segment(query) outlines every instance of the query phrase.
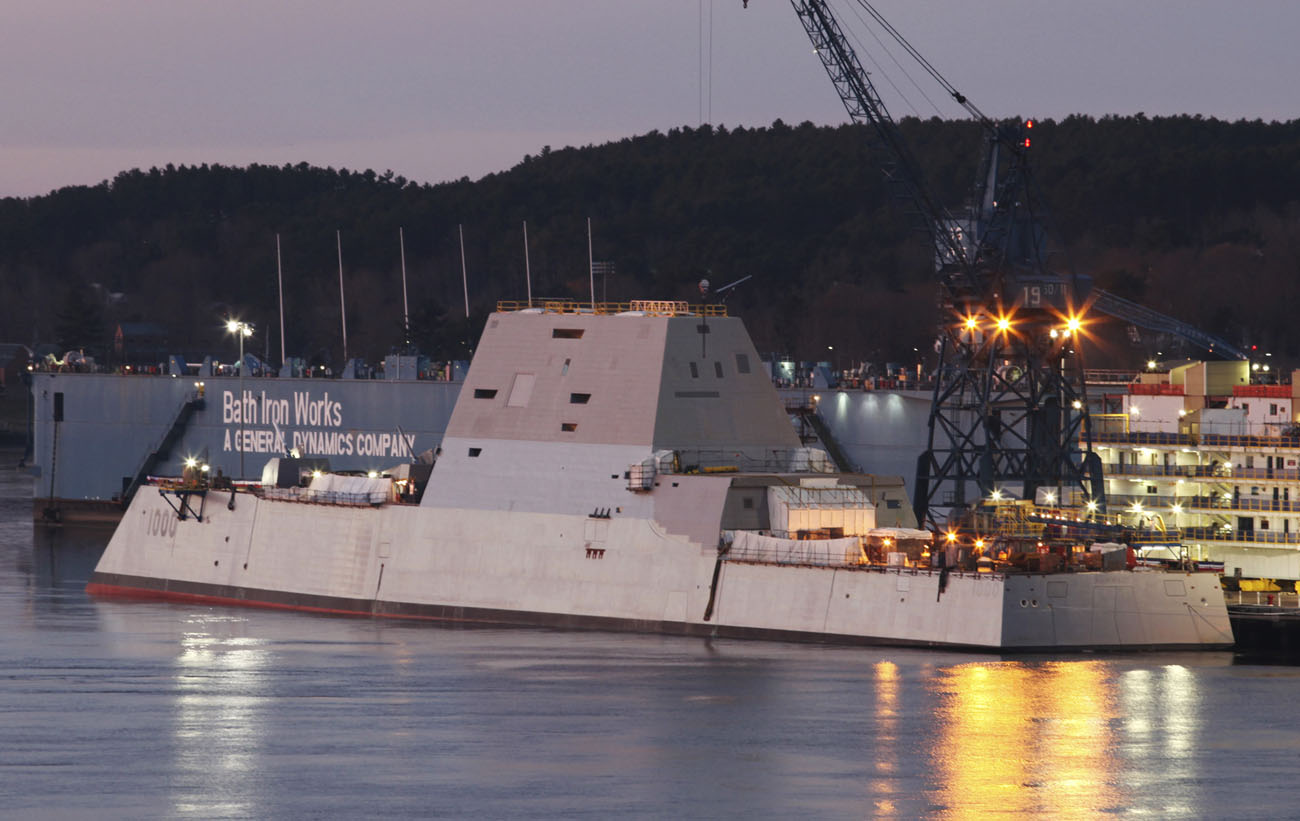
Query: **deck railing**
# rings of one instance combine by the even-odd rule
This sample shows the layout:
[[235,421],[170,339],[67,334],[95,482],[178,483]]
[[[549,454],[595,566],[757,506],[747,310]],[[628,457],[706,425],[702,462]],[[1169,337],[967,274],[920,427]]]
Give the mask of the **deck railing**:
[[634,300],[627,302],[581,302],[564,299],[536,299],[529,301],[498,301],[497,312],[516,312],[526,310],[539,310],[546,313],[608,315],[631,312],[638,312],[659,316],[690,316],[723,317],[728,315],[726,306],[722,304],[693,304],[683,301],[661,300]]
[[1296,593],[1273,591],[1242,591],[1224,591],[1225,602],[1230,605],[1254,605],[1296,609],[1300,607],[1300,597]]
[[1225,530],[1213,527],[1186,527],[1181,529],[1182,541],[1217,542],[1232,542],[1263,545],[1293,546],[1300,545],[1300,533],[1277,530]]
[[386,491],[376,491],[365,493],[349,493],[333,491],[315,491],[305,488],[277,488],[272,487],[261,489],[264,498],[286,501],[306,503],[351,506],[381,505],[390,500]]

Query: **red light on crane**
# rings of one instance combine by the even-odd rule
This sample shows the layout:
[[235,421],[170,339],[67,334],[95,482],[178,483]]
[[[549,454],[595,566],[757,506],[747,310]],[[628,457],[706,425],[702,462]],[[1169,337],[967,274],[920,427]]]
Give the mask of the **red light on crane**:
[[1026,137],[1024,141],[1024,146],[1025,148],[1029,148],[1031,143],[1030,138]]
[[1030,119],[1026,121],[1026,128],[1031,130],[1034,126],[1034,120]]

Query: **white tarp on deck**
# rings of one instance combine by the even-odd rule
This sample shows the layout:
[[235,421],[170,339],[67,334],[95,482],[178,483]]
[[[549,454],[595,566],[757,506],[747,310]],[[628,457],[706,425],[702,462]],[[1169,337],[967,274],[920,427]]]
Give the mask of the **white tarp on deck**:
[[767,490],[771,530],[792,533],[803,530],[812,531],[830,528],[842,528],[844,536],[866,535],[876,524],[875,507],[866,493],[859,488],[832,484],[833,479],[822,483],[815,480],[806,480],[797,486],[785,485],[770,485]]
[[392,481],[389,477],[352,476],[333,474],[321,474],[313,477],[308,489],[311,495],[328,498],[337,496],[339,500],[365,500],[375,504],[390,499]]
[[826,565],[855,564],[864,559],[859,538],[811,539],[801,540],[780,538],[761,534],[751,531],[729,531],[724,536],[730,536],[732,545],[729,556],[736,559],[780,563]]
[[817,448],[806,447],[795,449],[791,454],[791,463],[788,471],[798,473],[833,473],[836,469],[828,454],[824,450]]
[[887,538],[895,541],[916,540],[929,542],[933,535],[928,531],[910,528],[898,527],[889,527],[887,528],[874,528],[867,533],[870,537],[883,539]]

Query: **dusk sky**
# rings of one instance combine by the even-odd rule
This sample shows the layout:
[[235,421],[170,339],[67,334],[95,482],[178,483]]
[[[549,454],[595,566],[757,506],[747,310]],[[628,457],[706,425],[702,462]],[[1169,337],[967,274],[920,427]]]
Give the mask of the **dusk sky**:
[[[768,125],[774,120],[836,124],[847,119],[787,0],[676,0],[554,0],[451,2],[444,0],[222,0],[8,0],[0,33],[0,87],[7,110],[0,122],[0,196],[31,196],[65,185],[97,183],[125,169],[187,163],[298,163],[394,172],[418,182],[435,182],[507,169],[544,146],[586,145],[706,121],[730,127]],[[875,7],[960,90],[992,117],[1196,113],[1227,119],[1289,120],[1300,116],[1300,3],[1293,0],[1087,0],[876,0]],[[937,112],[885,55],[884,71],[908,96],[900,100],[882,77],[877,80],[894,115],[960,116],[933,84],[921,83]],[[846,0],[833,0],[848,28],[861,31]],[[909,62],[908,74],[920,83],[921,71]]]

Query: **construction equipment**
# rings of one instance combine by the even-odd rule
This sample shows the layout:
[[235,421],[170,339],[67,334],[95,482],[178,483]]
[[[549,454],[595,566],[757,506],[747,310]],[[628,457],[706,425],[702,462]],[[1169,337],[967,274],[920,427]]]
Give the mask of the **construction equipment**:
[[1010,125],[994,123],[929,64],[868,2],[858,4],[984,127],[989,149],[973,214],[959,221],[926,189],[919,167],[825,0],[790,0],[852,120],[870,125],[888,179],[910,205],[934,249],[941,301],[938,368],[929,421],[928,448],[919,456],[913,503],[918,520],[937,527],[940,508],[954,519],[975,501],[1005,487],[1030,499],[1040,487],[1079,488],[1091,500],[1105,502],[1099,458],[1091,452],[1086,395],[1078,340],[1088,282],[1050,270],[1046,263],[1044,212],[1028,166],[1031,122]]

